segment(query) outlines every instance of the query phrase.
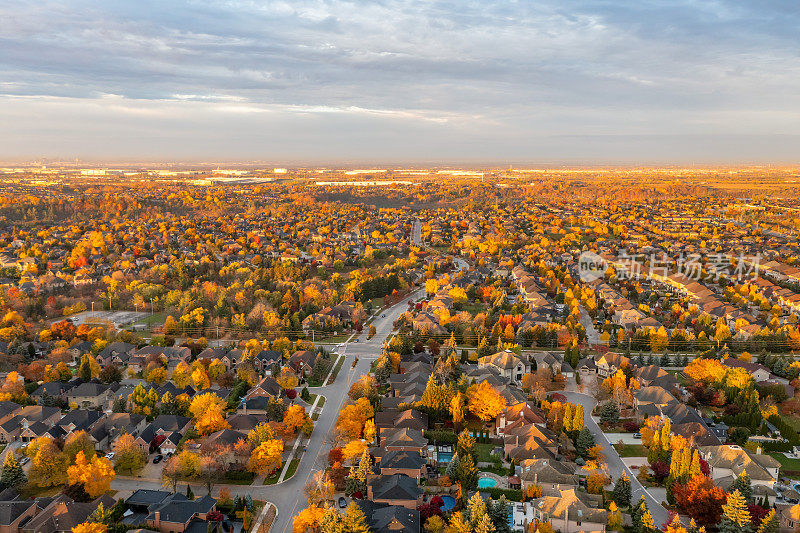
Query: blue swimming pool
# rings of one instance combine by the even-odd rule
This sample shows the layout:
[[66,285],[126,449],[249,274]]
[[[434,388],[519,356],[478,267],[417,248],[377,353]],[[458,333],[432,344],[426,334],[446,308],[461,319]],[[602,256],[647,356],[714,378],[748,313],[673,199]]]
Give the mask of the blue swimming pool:
[[455,500],[453,497],[449,496],[441,496],[441,497],[443,501],[443,505],[441,506],[441,510],[444,511],[449,511],[453,509],[455,504]]
[[485,478],[480,478],[478,481],[478,487],[479,489],[488,488],[492,488],[496,486],[498,481],[493,478],[487,477],[483,477]]
[[438,452],[438,462],[443,463],[447,463],[451,462],[453,457],[453,453],[451,452],[440,452],[442,451]]

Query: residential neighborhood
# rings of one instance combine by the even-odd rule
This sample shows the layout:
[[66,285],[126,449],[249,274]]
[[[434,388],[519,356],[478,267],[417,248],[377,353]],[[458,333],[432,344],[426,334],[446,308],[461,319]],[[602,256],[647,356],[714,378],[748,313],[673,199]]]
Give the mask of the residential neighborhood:
[[[384,187],[333,172],[323,188],[306,169],[269,182],[246,179],[216,184],[201,170],[165,180],[145,168],[124,179],[49,172],[53,186],[33,186],[34,170],[10,174],[3,186],[0,238],[2,322],[0,326],[0,524],[8,533],[241,532],[554,532],[791,533],[800,527],[800,353],[797,214],[774,208],[787,198],[731,195],[698,183],[655,190],[632,185],[623,196],[607,183],[624,183],[624,173],[590,173],[485,171],[468,191],[440,180],[388,170]],[[777,169],[770,174],[775,191],[785,176]],[[675,175],[661,169],[654,177],[670,184]]]

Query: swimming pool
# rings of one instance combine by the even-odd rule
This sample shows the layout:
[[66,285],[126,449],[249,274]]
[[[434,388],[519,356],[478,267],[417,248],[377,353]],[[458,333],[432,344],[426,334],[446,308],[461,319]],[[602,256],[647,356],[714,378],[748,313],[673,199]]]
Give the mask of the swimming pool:
[[493,478],[489,477],[483,477],[478,480],[478,489],[489,488],[494,488],[497,484],[497,480]]
[[444,452],[440,451],[439,453],[438,451],[438,462],[443,463],[448,463],[452,461],[453,456],[453,452]]
[[443,504],[440,509],[443,511],[449,511],[453,509],[455,504],[455,500],[453,497],[444,495],[446,496],[441,496],[442,500],[443,500]]

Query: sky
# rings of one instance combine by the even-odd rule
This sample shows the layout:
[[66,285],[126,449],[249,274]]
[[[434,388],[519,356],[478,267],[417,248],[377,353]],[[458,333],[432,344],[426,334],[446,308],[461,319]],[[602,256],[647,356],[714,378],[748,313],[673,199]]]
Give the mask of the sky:
[[800,162],[800,5],[794,0],[582,0],[472,1],[468,0],[266,1],[81,0],[0,3],[0,159],[45,158],[120,160],[148,159],[301,162],[480,162],[504,164],[531,162],[709,163]]

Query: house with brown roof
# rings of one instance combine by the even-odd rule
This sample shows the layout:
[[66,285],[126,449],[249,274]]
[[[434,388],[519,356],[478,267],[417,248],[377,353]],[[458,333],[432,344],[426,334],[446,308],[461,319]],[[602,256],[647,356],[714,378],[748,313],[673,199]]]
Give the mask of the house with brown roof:
[[478,359],[478,367],[483,368],[490,367],[498,371],[501,376],[513,383],[521,383],[524,374],[529,373],[531,366],[529,362],[520,358],[513,352],[509,350],[504,351],[482,357]]
[[591,495],[579,492],[575,489],[560,490],[557,495],[547,496],[533,500],[532,505],[535,520],[549,522],[553,528],[564,533],[593,532],[602,533],[606,532],[607,516],[607,511],[592,500]]

